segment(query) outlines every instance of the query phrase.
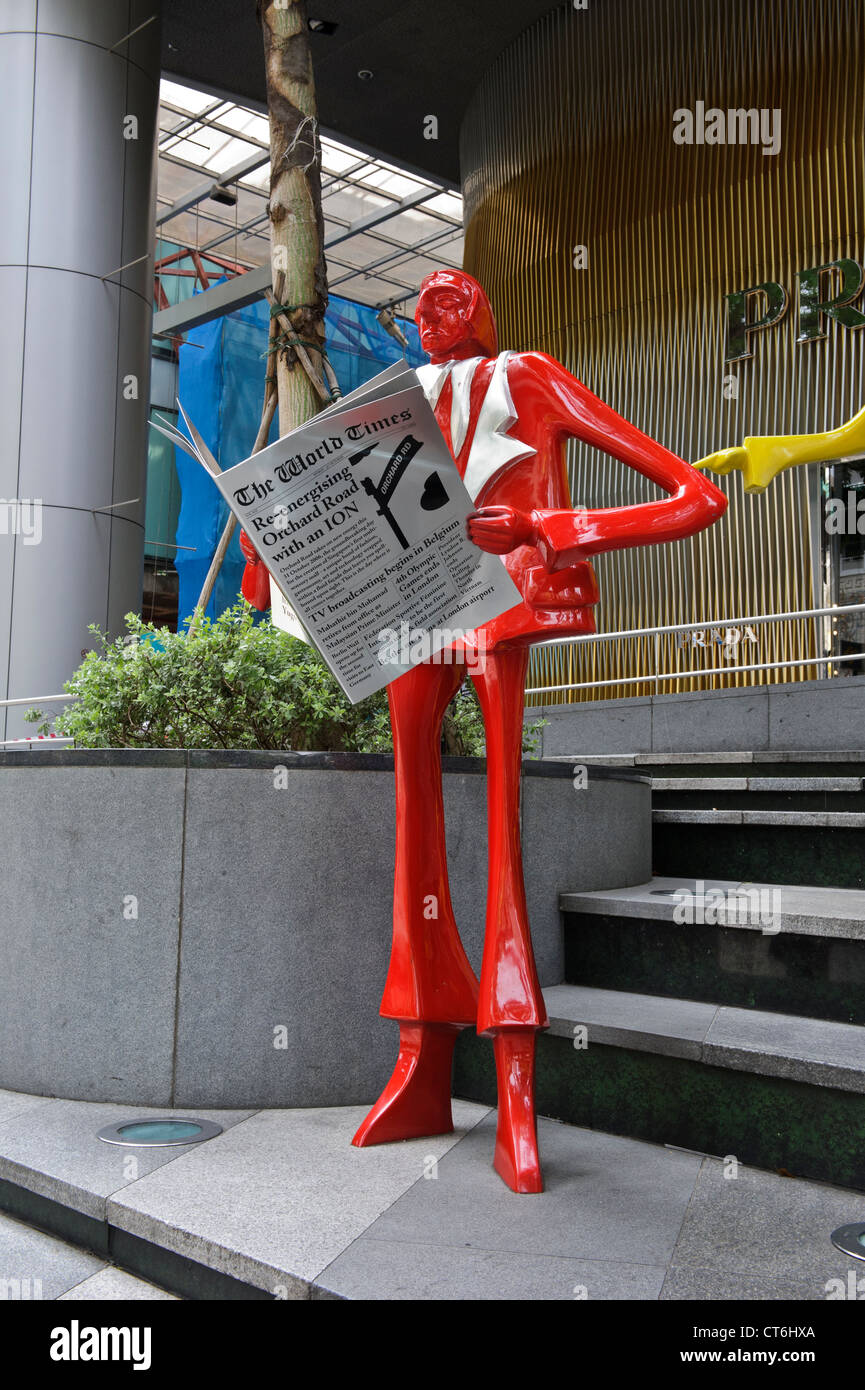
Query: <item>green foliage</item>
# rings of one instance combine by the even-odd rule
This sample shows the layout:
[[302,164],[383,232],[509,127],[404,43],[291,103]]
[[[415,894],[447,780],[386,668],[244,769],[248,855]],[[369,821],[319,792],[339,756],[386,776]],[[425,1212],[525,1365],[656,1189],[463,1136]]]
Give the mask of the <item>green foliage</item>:
[[[202,618],[193,637],[150,625],[134,614],[126,615],[127,636],[111,640],[95,626],[90,626],[97,643],[64,687],[64,692],[78,697],[55,718],[54,733],[73,737],[77,747],[204,748],[388,752],[392,748],[387,699],[384,690],[357,705],[352,705],[314,649],[274,627],[269,620],[256,624],[252,607],[243,599],[215,620]],[[483,725],[473,688],[467,682],[449,707],[445,725],[445,751],[467,755],[484,755]],[[29,710],[25,718],[47,733],[51,727],[42,710]],[[527,752],[537,737],[532,730],[527,734]]]

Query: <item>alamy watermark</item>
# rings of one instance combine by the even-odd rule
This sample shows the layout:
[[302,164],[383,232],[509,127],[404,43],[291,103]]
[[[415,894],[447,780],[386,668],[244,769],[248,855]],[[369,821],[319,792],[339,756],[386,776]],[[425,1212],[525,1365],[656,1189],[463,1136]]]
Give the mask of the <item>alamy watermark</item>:
[[773,888],[742,884],[731,887],[707,887],[704,880],[696,880],[695,889],[678,889],[672,895],[676,903],[673,912],[673,922],[682,925],[722,925],[759,927],[763,934],[772,935],[779,933],[774,910]]
[[38,545],[42,538],[42,499],[0,499],[0,535],[21,535],[24,545]]
[[847,1272],[846,1280],[837,1277],[829,1279],[824,1286],[827,1301],[845,1300],[858,1301],[865,1300],[865,1277],[859,1276],[857,1272],[851,1268]]
[[470,672],[481,673],[486,667],[486,650],[482,632],[459,629],[432,628],[426,629],[412,627],[404,619],[397,630],[390,627],[381,629],[378,634],[377,658],[381,664],[408,666],[422,663],[465,666]]
[[827,535],[865,535],[865,496],[859,498],[854,490],[849,490],[844,497],[834,497],[825,499],[825,530]]
[[152,1331],[151,1327],[109,1326],[82,1326],[78,1319],[72,1319],[69,1326],[59,1325],[51,1330],[50,1360],[55,1361],[93,1361],[130,1362],[134,1371],[151,1369]]
[[762,155],[777,155],[781,148],[781,108],[747,108],[724,109],[706,106],[705,102],[697,100],[694,110],[679,108],[673,112],[673,139],[675,144],[686,145],[762,145]]
[[44,1299],[42,1279],[36,1278],[4,1277],[0,1276],[0,1301],[40,1301]]

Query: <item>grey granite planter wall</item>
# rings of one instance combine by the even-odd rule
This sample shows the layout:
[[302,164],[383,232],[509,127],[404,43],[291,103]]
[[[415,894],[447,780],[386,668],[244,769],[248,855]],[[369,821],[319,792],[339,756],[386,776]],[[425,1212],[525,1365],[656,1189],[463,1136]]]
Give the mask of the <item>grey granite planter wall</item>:
[[541,754],[546,757],[625,753],[767,750],[854,750],[862,747],[865,722],[865,676],[797,683],[533,708],[526,712],[529,721],[542,717],[550,721],[542,731]]
[[[389,959],[394,821],[392,760],[378,755],[38,750],[0,754],[0,1087],[46,1095],[134,1104],[226,1107],[335,1105],[373,1101],[395,1061],[396,1024],[379,1019],[378,1008]],[[576,790],[567,764],[525,763],[523,833],[527,893],[539,970],[544,985],[563,979],[558,892],[633,884],[650,877],[651,810],[648,779],[593,766],[587,788]],[[480,965],[486,882],[485,774],[481,759],[446,759],[445,790],[452,897],[465,944],[476,970]],[[273,769],[287,767],[287,788],[275,790]]]

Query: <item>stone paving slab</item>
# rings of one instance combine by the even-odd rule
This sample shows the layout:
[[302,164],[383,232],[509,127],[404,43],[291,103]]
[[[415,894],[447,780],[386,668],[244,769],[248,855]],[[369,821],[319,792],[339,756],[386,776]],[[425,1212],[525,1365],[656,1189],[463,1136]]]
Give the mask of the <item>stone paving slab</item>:
[[164,1300],[177,1301],[176,1296],[116,1267],[106,1266],[60,1296],[60,1301],[151,1301]]
[[0,1300],[23,1301],[57,1299],[67,1291],[103,1268],[105,1262],[98,1257],[77,1249],[54,1237],[32,1228],[0,1212]]
[[412,1300],[507,1301],[658,1300],[665,1273],[665,1266],[597,1260],[593,1261],[464,1248],[389,1240],[364,1236],[359,1239],[319,1277],[320,1286],[346,1299],[396,1301]]
[[123,1270],[108,1265],[100,1258],[0,1212],[0,1301],[86,1300],[91,1301],[124,1300],[174,1300],[175,1296]]
[[259,1112],[232,1130],[128,1187],[108,1203],[107,1220],[125,1231],[258,1287],[290,1297],[303,1297],[320,1273],[421,1177],[430,1162],[438,1162],[487,1112],[487,1108],[458,1100],[454,1104],[455,1133],[357,1150],[349,1142],[366,1112],[366,1106]]
[[[859,1264],[858,1277],[864,1272],[860,1262],[852,1260],[831,1246],[830,1235],[838,1226],[862,1219],[865,1202],[863,1195],[819,1183],[802,1181],[740,1165],[735,1177],[724,1177],[725,1162],[707,1158],[702,1166],[670,1263],[672,1276],[666,1285],[662,1297],[771,1297],[826,1298],[826,1281],[846,1278],[849,1267]],[[795,1295],[772,1293],[779,1284],[799,1290]],[[677,1293],[687,1286],[704,1292]],[[710,1289],[727,1288],[727,1293],[710,1293]],[[692,1271],[689,1284],[681,1270]]]
[[26,1111],[35,1109],[39,1106],[53,1103],[53,1097],[47,1097],[35,1096],[30,1094],[0,1089],[0,1126],[6,1121]]
[[700,1156],[541,1119],[539,1123],[539,1145],[546,1189],[542,1194],[518,1196],[505,1187],[492,1167],[496,1116],[492,1113],[439,1163],[436,1180],[420,1180],[365,1233],[378,1239],[508,1253],[514,1257],[543,1256],[634,1265],[636,1251],[645,1265],[665,1265],[672,1253],[702,1160]]
[[713,1267],[681,1266],[673,1265],[667,1273],[660,1296],[660,1301],[704,1301],[709,1302],[746,1300],[769,1301],[824,1301],[828,1295],[813,1278],[791,1279],[774,1277],[770,1275],[719,1271]]
[[[0,1124],[0,1177],[101,1221],[104,1217],[106,1197],[155,1169],[172,1163],[198,1146],[190,1145],[148,1149],[123,1147],[105,1143],[96,1136],[101,1128],[120,1121],[172,1114],[168,1110],[65,1100],[55,1100],[19,1109]],[[253,1111],[194,1111],[193,1116],[210,1119],[228,1129],[247,1118]]]
[[[736,1298],[807,1300],[826,1298],[828,1280],[846,1281],[851,1262],[830,1245],[830,1231],[862,1216],[862,1194],[738,1166],[735,1177],[725,1177],[725,1163],[706,1156],[543,1120],[538,1129],[547,1190],[534,1196],[515,1196],[504,1187],[492,1168],[495,1113],[458,1100],[454,1135],[356,1151],[349,1142],[364,1108],[256,1112],[198,1148],[190,1148],[128,1185],[102,1206],[114,1226],[283,1297],[332,1297],[379,1300],[722,1300]],[[43,1297],[98,1300],[171,1298],[154,1286],[7,1217],[0,1215],[0,1278],[42,1278]],[[94,1105],[64,1101],[80,1111],[80,1141],[92,1134]],[[48,1130],[45,1172],[58,1135]]]

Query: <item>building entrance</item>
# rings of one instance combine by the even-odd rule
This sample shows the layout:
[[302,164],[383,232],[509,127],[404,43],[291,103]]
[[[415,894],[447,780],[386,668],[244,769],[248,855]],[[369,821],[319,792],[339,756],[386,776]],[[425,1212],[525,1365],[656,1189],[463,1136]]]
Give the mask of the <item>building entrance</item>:
[[[827,465],[822,471],[823,510],[824,514],[822,560],[824,604],[843,606],[865,602],[865,458]],[[865,650],[865,611],[827,618],[824,633],[825,655],[844,656]],[[832,668],[833,674],[841,677],[865,674],[865,659],[855,661],[845,661]]]

